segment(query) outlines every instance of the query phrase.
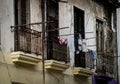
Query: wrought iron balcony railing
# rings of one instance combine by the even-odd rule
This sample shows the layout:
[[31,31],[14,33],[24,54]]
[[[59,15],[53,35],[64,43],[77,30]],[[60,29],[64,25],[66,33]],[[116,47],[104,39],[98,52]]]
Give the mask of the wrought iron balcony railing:
[[87,53],[83,52],[78,53],[80,54],[75,55],[75,67],[79,67],[91,69],[94,69],[94,61],[92,57],[92,54],[88,52]]
[[102,75],[109,76],[113,76],[115,68],[114,65],[114,57],[110,55],[99,54],[97,58],[97,61],[96,72],[101,74]]
[[31,29],[25,26],[21,26],[17,27],[14,27],[14,31],[15,45],[15,51],[22,51],[28,53],[33,53],[39,55],[42,53],[42,41],[41,32]]
[[52,48],[53,54],[53,59],[56,60],[61,61],[68,62],[67,57],[67,45],[61,45],[57,42],[53,42],[53,50]]

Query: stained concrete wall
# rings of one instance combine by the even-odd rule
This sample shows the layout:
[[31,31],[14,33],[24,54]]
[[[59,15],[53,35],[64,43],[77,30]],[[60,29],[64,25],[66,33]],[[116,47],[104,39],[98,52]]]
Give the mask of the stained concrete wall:
[[[40,5],[41,1],[40,3],[41,0],[35,0],[37,1],[31,0],[30,1],[30,20],[31,18],[30,22],[33,23],[42,22],[41,10],[40,6],[41,8],[41,3]],[[32,26],[32,29],[39,31],[43,30],[42,29],[42,24],[38,24],[40,25],[36,25]]]
[[[104,17],[106,17],[105,13],[103,12],[105,11],[102,5],[96,3],[90,0],[64,0],[68,2],[69,3],[60,2],[59,5],[59,26],[60,28],[64,27],[68,27],[70,28],[66,28],[59,31],[60,35],[70,34],[74,34],[74,6],[84,11],[85,13],[85,18],[84,22],[85,21],[84,25],[85,29],[85,37],[88,50],[89,49],[96,51],[96,19],[98,19],[99,17],[99,19],[104,21]],[[72,52],[70,52],[70,57],[71,61],[70,61],[72,68],[74,65],[74,53]],[[68,36],[64,36],[65,39]],[[87,32],[91,32],[92,33],[87,33]]]
[[11,31],[10,26],[13,25],[14,25],[14,13],[13,9],[14,5],[13,0],[0,0],[1,4],[0,2],[0,22],[1,26],[0,24],[1,32],[1,36],[0,34],[1,38],[0,53],[0,75],[1,73],[0,80],[0,84],[11,84],[10,81],[10,77],[8,71],[7,63],[12,63],[9,54],[12,50],[14,45],[13,46],[14,42],[13,37],[13,33]]
[[[11,84],[11,82],[17,82],[25,84],[42,84],[42,70],[41,63],[34,67],[30,67],[18,65],[15,65],[12,61],[10,55],[9,57],[10,53],[14,50],[14,34],[15,33],[11,32],[10,26],[13,25],[14,25],[14,0],[0,0],[0,27],[2,32],[1,33],[1,45],[0,66],[0,84]],[[104,16],[105,18],[104,10],[102,6],[88,0],[68,0],[68,3],[58,3],[60,4],[59,9],[60,7],[59,14],[59,27],[63,27],[68,26],[69,28],[62,31],[61,30],[62,34],[70,33],[73,34],[74,30],[74,19],[73,6],[75,6],[85,11],[85,32],[94,32],[92,33],[86,33],[85,36],[86,38],[95,37],[96,37],[96,31],[95,26],[96,22],[96,17],[103,19]],[[87,78],[80,77],[76,77],[72,76],[72,72],[71,69],[74,65],[74,54],[72,53],[70,53],[70,59],[71,57],[70,64],[71,67],[64,72],[64,74],[60,74],[46,71],[46,84],[91,84],[91,77],[87,79]],[[30,22],[40,22],[41,20],[41,10],[39,10],[39,0],[34,0],[36,1],[30,0],[30,13],[31,11],[30,18],[31,18]],[[92,39],[88,39],[87,41],[87,45],[95,45],[95,46],[89,47],[87,48],[91,49],[96,50],[96,44],[96,39],[94,38]],[[33,27],[35,26],[31,27],[36,30],[40,30],[41,26]]]

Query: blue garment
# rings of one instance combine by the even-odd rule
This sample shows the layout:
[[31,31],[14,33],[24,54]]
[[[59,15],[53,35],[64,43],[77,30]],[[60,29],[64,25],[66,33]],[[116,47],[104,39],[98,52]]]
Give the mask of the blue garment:
[[92,51],[92,59],[95,60],[97,59],[97,53],[94,51]]

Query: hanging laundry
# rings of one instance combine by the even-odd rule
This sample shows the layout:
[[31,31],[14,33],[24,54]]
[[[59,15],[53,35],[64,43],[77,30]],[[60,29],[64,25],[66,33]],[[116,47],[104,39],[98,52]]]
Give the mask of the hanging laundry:
[[82,49],[82,38],[81,34],[79,34],[78,45],[78,50],[81,51]]
[[75,36],[74,41],[75,51],[76,51],[80,50],[78,48],[78,38],[76,37]]
[[74,36],[68,36],[67,38],[69,50],[71,52],[75,52],[74,40]]
[[59,41],[60,45],[67,45],[67,39],[63,38],[59,38]]
[[75,45],[75,51],[81,51],[82,49],[82,38],[80,33],[79,35],[75,35],[74,41]]
[[81,45],[82,45],[82,37],[80,33],[79,35],[78,44]]
[[86,44],[86,40],[84,38],[82,41],[82,51],[84,52],[88,52],[87,45]]
[[94,51],[92,51],[92,59],[95,60],[97,59],[97,53]]

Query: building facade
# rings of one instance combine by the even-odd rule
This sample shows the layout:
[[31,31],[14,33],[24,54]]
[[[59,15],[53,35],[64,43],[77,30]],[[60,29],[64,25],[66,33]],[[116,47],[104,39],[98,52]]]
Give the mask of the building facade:
[[117,56],[116,41],[116,13],[117,1],[113,0],[99,1],[101,0],[1,0],[0,7],[0,65],[0,84],[112,84],[118,84],[114,82],[118,79],[118,67],[117,65],[118,61],[116,57]]

